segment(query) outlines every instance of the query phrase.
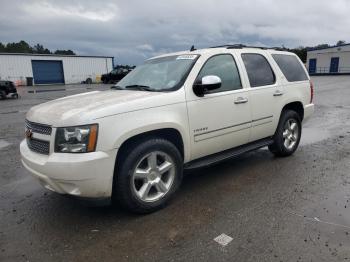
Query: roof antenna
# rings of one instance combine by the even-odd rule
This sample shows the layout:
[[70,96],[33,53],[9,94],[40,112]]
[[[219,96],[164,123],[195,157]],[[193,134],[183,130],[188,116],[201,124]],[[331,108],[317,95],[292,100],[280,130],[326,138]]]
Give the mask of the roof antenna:
[[197,50],[194,46],[193,44],[190,49],[191,52]]

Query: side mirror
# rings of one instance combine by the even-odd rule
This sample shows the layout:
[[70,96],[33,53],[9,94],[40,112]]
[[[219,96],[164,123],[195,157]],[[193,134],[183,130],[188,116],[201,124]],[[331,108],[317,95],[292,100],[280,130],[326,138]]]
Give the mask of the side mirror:
[[206,75],[208,76],[204,76],[201,80],[198,80],[194,83],[193,88],[194,93],[198,96],[202,97],[208,91],[214,90],[220,88],[222,83],[220,77],[213,75]]

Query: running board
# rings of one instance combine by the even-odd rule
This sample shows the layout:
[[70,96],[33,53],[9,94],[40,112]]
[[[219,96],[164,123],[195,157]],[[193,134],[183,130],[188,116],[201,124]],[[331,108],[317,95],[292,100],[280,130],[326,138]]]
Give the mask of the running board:
[[200,168],[208,166],[236,157],[240,155],[272,144],[273,142],[272,138],[266,138],[231,149],[227,150],[217,153],[198,159],[192,161],[185,164],[183,168],[187,170]]

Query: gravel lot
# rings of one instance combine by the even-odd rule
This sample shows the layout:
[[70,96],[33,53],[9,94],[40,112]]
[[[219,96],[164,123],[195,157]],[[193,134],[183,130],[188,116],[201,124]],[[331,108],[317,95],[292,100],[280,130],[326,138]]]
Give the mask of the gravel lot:
[[[301,145],[295,154],[288,158],[274,158],[267,149],[262,149],[210,168],[197,170],[186,175],[181,189],[171,205],[156,213],[144,216],[132,215],[116,207],[92,208],[43,189],[20,164],[19,144],[23,137],[25,112],[33,105],[64,96],[94,90],[102,90],[110,87],[101,85],[55,86],[35,88],[19,88],[20,100],[0,100],[0,261],[288,261],[350,261],[350,76],[334,76],[330,77],[314,77],[316,113],[304,126]],[[232,241],[224,247],[213,240],[223,233],[231,237]],[[44,89],[59,89],[51,92],[39,92]]]

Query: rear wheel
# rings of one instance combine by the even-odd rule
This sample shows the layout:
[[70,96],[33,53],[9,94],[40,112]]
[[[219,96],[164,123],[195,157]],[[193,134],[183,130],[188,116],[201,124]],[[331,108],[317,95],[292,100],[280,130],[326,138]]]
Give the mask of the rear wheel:
[[165,206],[178,188],[182,179],[182,171],[183,161],[181,155],[175,145],[166,140],[154,138],[149,140],[144,141],[121,153],[122,154],[122,160],[117,162],[120,166],[117,171],[114,188],[116,198],[124,207],[133,212],[140,213],[149,213],[157,210]]
[[286,110],[282,112],[282,113],[276,132],[273,138],[274,141],[272,145],[269,146],[269,150],[276,156],[288,156],[293,154],[297,148],[299,144],[301,136],[302,127],[300,117],[295,111],[291,110]]

